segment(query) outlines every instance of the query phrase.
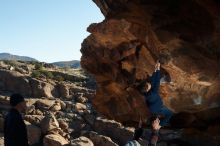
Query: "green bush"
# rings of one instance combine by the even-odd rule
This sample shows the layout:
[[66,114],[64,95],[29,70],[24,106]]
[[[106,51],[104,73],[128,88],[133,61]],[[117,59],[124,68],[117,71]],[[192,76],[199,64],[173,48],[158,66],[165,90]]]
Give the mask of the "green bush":
[[54,78],[53,74],[51,74],[53,73],[46,70],[41,70],[40,72],[48,78],[50,79]]
[[64,78],[62,76],[58,75],[54,77],[54,79],[60,82],[64,81]]
[[46,70],[36,70],[32,72],[31,77],[35,78],[39,78],[40,76],[44,76],[48,79],[53,79],[54,77],[52,73],[53,72],[50,72]]
[[35,70],[43,70],[43,65],[41,63],[37,63],[36,61],[35,66]]
[[17,66],[16,63],[16,61],[12,60],[3,60],[5,64],[15,67]]
[[40,77],[41,73],[40,71],[36,70],[37,71],[33,71],[31,75],[31,77],[36,78]]

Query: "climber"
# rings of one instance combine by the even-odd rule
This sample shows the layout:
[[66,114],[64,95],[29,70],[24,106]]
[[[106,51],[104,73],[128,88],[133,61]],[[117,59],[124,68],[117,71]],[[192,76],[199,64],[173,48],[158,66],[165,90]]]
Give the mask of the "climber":
[[[159,132],[160,127],[161,129],[160,122],[160,121],[158,117],[154,116],[152,116],[150,120],[152,131],[148,137],[147,142],[148,140],[148,146],[156,146],[158,140]],[[138,128],[135,131],[133,138],[133,140],[128,142],[126,145],[127,146],[141,146],[140,138],[142,135],[144,130],[143,129],[142,124],[142,120],[140,119]]]
[[4,142],[5,146],[29,146],[28,144],[27,131],[26,126],[22,118],[22,117],[21,113],[26,111],[27,106],[23,96],[19,94],[12,94],[10,98],[10,104],[12,107],[7,115],[6,115],[4,123]]
[[152,75],[149,79],[149,81],[145,82],[143,86],[141,88],[141,92],[144,94],[145,100],[146,103],[149,108],[149,110],[151,113],[152,114],[158,115],[161,121],[160,124],[160,126],[164,126],[168,124],[169,121],[173,114],[172,111],[163,105],[163,102],[159,94],[160,78],[160,61],[157,61],[156,65],[155,66],[155,70]]

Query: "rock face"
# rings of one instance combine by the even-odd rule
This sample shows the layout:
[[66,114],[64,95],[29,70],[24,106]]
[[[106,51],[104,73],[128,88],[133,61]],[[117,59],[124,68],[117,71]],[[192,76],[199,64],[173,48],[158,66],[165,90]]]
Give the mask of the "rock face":
[[105,17],[103,22],[96,24],[92,24],[87,28],[91,35],[86,38],[82,44],[81,53],[82,51],[81,66],[89,72],[94,75],[97,82],[97,90],[96,95],[92,101],[96,109],[110,118],[126,123],[138,121],[140,116],[146,118],[148,112],[144,103],[143,97],[138,90],[136,85],[147,78],[153,72],[155,61],[159,58],[162,64],[161,94],[166,105],[177,111],[181,111],[196,104],[201,104],[207,106],[218,106],[220,102],[219,98],[220,94],[220,67],[219,69],[220,61],[220,2],[217,0],[206,0],[202,1],[196,0],[170,0],[166,1],[162,0],[121,0],[117,1],[107,0],[93,0],[101,10]]

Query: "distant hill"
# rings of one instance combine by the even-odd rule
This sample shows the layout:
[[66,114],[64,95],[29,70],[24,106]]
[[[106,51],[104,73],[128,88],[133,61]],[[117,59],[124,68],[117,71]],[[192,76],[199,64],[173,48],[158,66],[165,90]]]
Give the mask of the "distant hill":
[[35,59],[30,57],[24,56],[13,55],[8,53],[0,53],[0,60],[12,60],[27,61],[39,61]]
[[71,61],[65,61],[55,62],[51,64],[61,67],[65,67],[76,68],[80,68],[81,66],[80,65],[80,61],[78,60],[75,60]]

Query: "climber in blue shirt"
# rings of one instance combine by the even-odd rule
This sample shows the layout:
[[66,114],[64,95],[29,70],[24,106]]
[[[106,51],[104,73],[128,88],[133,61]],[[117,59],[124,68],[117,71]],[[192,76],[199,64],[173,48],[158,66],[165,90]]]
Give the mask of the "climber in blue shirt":
[[149,82],[146,82],[142,89],[145,99],[145,101],[152,115],[159,115],[161,118],[160,126],[165,126],[169,121],[173,114],[171,110],[164,106],[163,102],[159,94],[160,78],[160,63],[158,60],[155,66],[155,70],[150,78]]

